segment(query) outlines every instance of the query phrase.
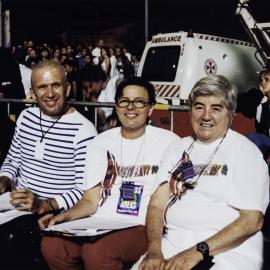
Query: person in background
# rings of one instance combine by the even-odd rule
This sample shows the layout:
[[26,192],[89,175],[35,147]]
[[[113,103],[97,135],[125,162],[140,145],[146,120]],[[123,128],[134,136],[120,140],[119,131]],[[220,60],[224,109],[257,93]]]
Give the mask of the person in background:
[[138,73],[138,71],[140,63],[140,56],[138,55],[132,55],[132,64],[134,68],[134,74],[137,75]]
[[163,156],[162,163],[156,179],[160,185],[151,198],[147,214],[147,220],[146,225],[148,244],[146,256],[132,268],[141,270],[156,269],[199,269],[236,270],[243,269],[248,270],[261,269],[263,261],[263,239],[261,231],[264,213],[269,202],[269,184],[267,167],[258,148],[244,136],[230,129],[233,115],[236,109],[237,91],[223,75],[212,75],[203,78],[195,84],[189,95],[190,117],[194,135],[182,139],[171,145]]
[[10,50],[5,48],[0,48],[0,71],[1,69],[0,76],[0,93],[1,91],[0,97],[9,98],[19,98],[17,99],[25,98],[24,88],[22,82],[20,72],[19,65],[16,60],[12,55]]
[[32,68],[40,61],[40,57],[39,57],[36,49],[31,49],[29,53],[29,56],[26,62],[26,66],[30,68]]
[[[82,193],[86,148],[88,144],[97,134],[96,130],[92,123],[67,104],[67,100],[70,90],[70,86],[67,81],[63,67],[52,61],[42,61],[33,69],[31,81],[32,85],[31,90],[32,98],[38,102],[39,106],[25,109],[20,115],[16,123],[15,133],[7,156],[1,168],[0,175],[0,194],[11,191],[9,200],[19,216],[23,211],[42,214],[48,211],[62,208],[69,209],[82,198]],[[10,246],[8,236],[0,228],[1,266],[14,264],[20,269],[29,269],[23,263],[32,263],[33,259],[25,247],[31,243],[20,243],[16,242],[16,246]],[[1,214],[1,222],[5,216],[9,219],[9,211]],[[27,228],[21,227],[21,234],[27,234]],[[14,261],[14,253],[17,257]]]
[[29,56],[30,51],[34,48],[30,47],[27,46],[29,45],[26,45],[25,50],[26,50],[25,53],[25,60],[24,58],[25,62],[26,62]]
[[44,236],[42,242],[42,250],[50,269],[83,269],[87,270],[96,269],[120,270],[130,266],[145,252],[146,244],[144,225],[147,206],[155,184],[155,176],[159,169],[159,164],[167,147],[178,138],[175,134],[167,130],[147,125],[148,119],[152,113],[155,102],[155,91],[153,86],[142,78],[134,77],[121,82],[117,88],[115,98],[117,114],[122,127],[110,129],[98,135],[88,147],[87,152],[85,183],[85,190],[82,200],[71,209],[54,217],[47,215],[40,219],[39,223],[43,229],[48,221],[50,226],[62,222],[67,222],[78,218],[89,217],[81,221],[88,225],[93,220],[103,220],[104,226],[111,222],[129,222],[129,228],[114,232],[93,243],[86,241],[81,243],[56,237]]
[[[263,155],[265,160],[268,164],[269,178],[270,181],[270,117],[270,69],[266,69],[261,72],[259,78],[259,84],[257,88],[253,88],[246,92],[239,95],[237,107],[237,111],[242,113],[245,116],[249,118],[254,118],[256,132],[254,132],[247,134],[248,139],[252,141],[259,148]],[[270,204],[266,211],[264,218],[264,224],[262,229],[264,236],[270,239]]]
[[108,78],[110,75],[110,73],[111,67],[109,53],[108,54],[107,49],[103,48],[102,47],[100,54],[101,54],[99,58],[99,64],[105,72]]
[[134,68],[131,63],[128,59],[126,55],[122,52],[121,48],[117,47],[119,48],[116,48],[116,54],[115,54],[117,61],[116,68],[117,66],[118,74],[119,78],[128,78],[134,76]]
[[246,117],[255,119],[255,123],[256,133],[251,133],[247,135],[249,139],[255,143],[259,148],[265,156],[267,150],[270,145],[270,69],[266,69],[261,72],[259,78],[259,83],[258,88],[253,88],[246,92],[239,95],[237,107],[237,111],[242,113]]
[[20,63],[19,64],[19,65],[22,81],[24,88],[26,98],[30,98],[31,97],[30,93],[31,83],[31,79],[32,69],[31,69],[24,65]]
[[[85,59],[87,62],[87,57],[84,56],[88,55],[89,57],[89,52],[87,48],[82,48],[81,52],[79,56],[77,54],[76,59],[76,60],[78,68],[79,69],[80,69],[86,64]],[[90,60],[89,62],[91,61],[91,57],[89,60]]]
[[72,59],[70,60],[74,60],[75,59],[74,54],[73,48],[72,45],[68,44],[66,47],[66,52],[67,58]]
[[70,83],[71,89],[69,98],[75,100],[77,99],[77,85],[78,77],[76,69],[76,65],[75,61],[69,59],[65,59],[61,64],[63,66],[66,73],[67,81]]
[[[23,99],[26,97],[21,74],[19,64],[11,53],[10,49],[2,48],[0,46],[0,60],[1,58],[0,65],[0,98],[15,99]],[[16,117],[17,117],[24,108],[24,104],[16,104],[16,107],[14,104],[10,106],[10,110],[9,111],[6,103],[0,103],[0,113],[8,117],[9,117],[8,112]]]
[[98,65],[99,61],[99,57],[101,56],[101,50],[104,46],[104,40],[102,39],[98,39],[97,44],[96,42],[96,47],[92,50],[93,62],[94,65]]
[[49,53],[48,48],[44,47],[42,49],[41,47],[40,54],[40,60],[42,61],[51,59],[50,58],[50,57]]
[[57,63],[60,63],[61,57],[61,53],[60,49],[56,48],[55,48],[52,55],[52,60]]
[[109,49],[110,63],[111,67],[110,72],[110,78],[114,77],[119,75],[118,72],[116,65],[117,65],[117,61],[115,55],[115,49],[111,47]]
[[24,53],[22,49],[17,49],[13,55],[16,61],[18,62],[21,76],[21,78],[23,85],[26,99],[31,97],[30,93],[31,83],[31,79],[32,69],[28,68],[25,64],[24,57],[25,59]]
[[89,54],[85,54],[83,57],[83,63],[81,67],[82,68],[86,65],[91,65],[92,63],[92,57],[90,53]]
[[[81,81],[83,94],[83,100],[93,102],[114,102],[114,98],[116,89],[116,86],[118,78],[114,77],[110,79],[109,78],[104,71],[100,66],[92,65],[88,65],[83,68],[80,73],[81,77]],[[107,123],[106,119],[112,114],[114,108],[108,107],[97,107],[97,129],[99,132],[103,131],[107,127]],[[92,121],[95,121],[94,117],[95,117],[94,107],[83,107],[79,108],[80,112]]]
[[66,55],[67,53],[66,47],[65,46],[61,46],[61,55]]
[[131,54],[125,46],[124,48],[123,46],[122,51],[126,57],[127,57],[130,62],[132,61],[132,55]]

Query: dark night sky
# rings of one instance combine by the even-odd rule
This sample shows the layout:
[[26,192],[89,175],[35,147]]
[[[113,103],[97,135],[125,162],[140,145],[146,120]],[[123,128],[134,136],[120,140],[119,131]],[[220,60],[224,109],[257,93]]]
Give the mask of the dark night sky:
[[[8,7],[11,11],[11,30],[12,42],[16,43],[26,38],[41,41],[46,40],[51,41],[56,38],[57,33],[65,30],[80,31],[85,31],[90,35],[97,35],[103,31],[112,28],[112,27],[130,23],[135,23],[129,34],[131,38],[135,36],[139,42],[144,42],[144,0],[49,0],[45,1],[41,0],[5,0],[3,5]],[[237,4],[237,0],[149,0],[149,39],[152,34],[178,31],[182,30],[187,31],[191,29],[195,32],[248,40],[247,35],[242,27],[239,19],[235,14]],[[258,21],[270,21],[270,13],[267,14],[266,3],[270,0],[250,0],[250,6],[253,13]]]

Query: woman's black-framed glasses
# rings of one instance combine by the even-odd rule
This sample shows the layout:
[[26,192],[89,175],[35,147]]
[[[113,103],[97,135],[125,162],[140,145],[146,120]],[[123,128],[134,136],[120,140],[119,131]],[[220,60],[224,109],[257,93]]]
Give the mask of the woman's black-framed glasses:
[[130,104],[130,103],[134,106],[132,107],[139,108],[143,108],[149,105],[150,103],[149,101],[145,101],[141,99],[138,99],[130,100],[126,98],[122,98],[118,99],[116,103],[119,108],[125,108],[129,106]]

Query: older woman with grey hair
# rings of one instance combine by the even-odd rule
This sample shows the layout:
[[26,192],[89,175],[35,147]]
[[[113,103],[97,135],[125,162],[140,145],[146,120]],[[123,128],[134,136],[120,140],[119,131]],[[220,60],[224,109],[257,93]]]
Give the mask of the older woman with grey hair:
[[189,96],[190,108],[190,117],[194,135],[184,138],[173,144],[166,151],[156,179],[160,185],[152,197],[148,208],[147,219],[147,228],[148,246],[146,255],[132,268],[141,270],[152,269],[162,269],[171,270],[190,269],[237,270],[241,269],[250,270],[256,270],[261,268],[263,261],[262,257],[263,239],[260,231],[263,223],[263,215],[269,201],[269,185],[267,167],[259,150],[245,137],[230,129],[232,118],[236,108],[237,89],[223,76],[217,75],[211,75],[198,81],[193,88]]
[[222,97],[222,100],[227,109],[229,114],[229,118],[233,118],[232,117],[236,110],[237,104],[237,88],[228,81],[227,78],[221,75],[216,75],[218,76],[211,75],[213,76],[208,76],[203,78],[196,83],[193,88],[189,96],[189,104],[192,105],[197,97],[200,96],[213,96]]

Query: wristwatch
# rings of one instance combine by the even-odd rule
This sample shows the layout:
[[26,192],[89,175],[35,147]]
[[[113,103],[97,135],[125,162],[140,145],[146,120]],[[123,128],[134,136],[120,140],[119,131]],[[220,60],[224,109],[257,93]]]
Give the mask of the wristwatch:
[[203,241],[204,242],[201,242],[197,243],[196,247],[197,251],[201,253],[203,257],[203,260],[205,260],[209,258],[209,247],[207,243]]

